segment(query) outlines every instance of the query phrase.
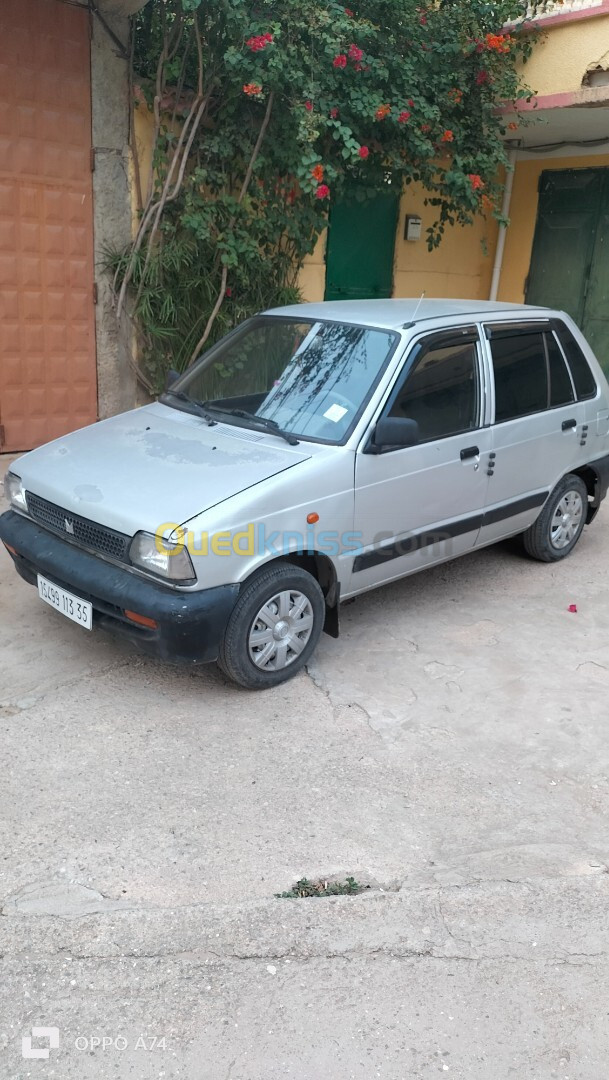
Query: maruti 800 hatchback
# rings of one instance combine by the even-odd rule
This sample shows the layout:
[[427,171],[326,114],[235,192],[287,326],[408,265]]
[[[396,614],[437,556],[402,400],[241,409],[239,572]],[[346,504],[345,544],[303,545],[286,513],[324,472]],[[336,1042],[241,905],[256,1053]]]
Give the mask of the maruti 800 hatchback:
[[216,661],[237,684],[254,689],[275,686],[297,673],[310,658],[323,629],[337,636],[340,601],[512,535],[522,534],[527,553],[551,563],[569,555],[598,510],[609,484],[609,387],[590,348],[568,315],[546,309],[483,302],[394,300],[298,305],[270,311],[244,322],[169,386],[159,401],[70,434],[21,457],[7,475],[5,489],[12,508],[0,518],[0,534],[22,578],[38,587],[39,597],[84,628],[108,629],[162,658],[195,662]]

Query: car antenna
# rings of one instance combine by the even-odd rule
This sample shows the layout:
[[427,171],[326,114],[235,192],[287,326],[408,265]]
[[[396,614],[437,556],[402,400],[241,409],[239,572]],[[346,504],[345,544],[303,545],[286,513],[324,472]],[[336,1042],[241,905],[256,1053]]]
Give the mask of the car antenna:
[[419,300],[416,307],[412,317],[412,321],[414,322],[420,307],[426,295],[426,291],[423,291]]

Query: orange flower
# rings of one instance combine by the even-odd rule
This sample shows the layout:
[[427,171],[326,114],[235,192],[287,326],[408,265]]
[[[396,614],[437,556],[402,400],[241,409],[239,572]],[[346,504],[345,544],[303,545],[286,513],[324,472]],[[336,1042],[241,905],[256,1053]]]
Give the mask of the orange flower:
[[311,174],[314,180],[320,183],[324,177],[324,168],[320,163],[314,166]]
[[483,189],[485,185],[482,179],[479,174],[468,174],[468,178],[470,182],[473,191],[475,191]]
[[251,96],[258,96],[262,91],[262,85],[255,83],[251,83],[243,85],[243,91],[246,95]]
[[498,54],[504,54],[509,53],[512,40],[509,35],[495,35],[488,33],[485,38],[487,50],[498,52]]
[[458,105],[462,102],[463,98],[463,91],[457,88],[454,88],[449,91],[448,96],[451,101]]
[[454,141],[454,135],[451,129],[446,129],[441,137],[441,142],[450,142]]
[[375,115],[376,119],[380,121],[385,119],[391,112],[391,104],[382,104],[376,111]]
[[492,212],[495,208],[494,200],[487,195],[483,193],[481,200],[481,205],[484,212],[487,213]]
[[518,129],[519,124],[513,121],[509,122],[507,126],[510,131],[514,131]]

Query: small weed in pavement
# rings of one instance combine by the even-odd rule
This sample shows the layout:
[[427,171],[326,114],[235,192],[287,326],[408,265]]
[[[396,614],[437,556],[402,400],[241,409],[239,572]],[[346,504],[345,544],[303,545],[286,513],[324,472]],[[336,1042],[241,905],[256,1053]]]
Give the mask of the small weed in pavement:
[[331,882],[323,880],[311,881],[305,878],[298,881],[291,890],[275,894],[276,898],[290,898],[323,897],[341,895],[357,895],[370,887],[359,883],[352,877],[347,877],[344,882]]

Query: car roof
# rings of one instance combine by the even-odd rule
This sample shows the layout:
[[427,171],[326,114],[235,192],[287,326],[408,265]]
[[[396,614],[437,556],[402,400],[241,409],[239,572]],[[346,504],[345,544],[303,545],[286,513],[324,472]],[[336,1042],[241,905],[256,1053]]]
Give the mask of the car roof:
[[433,299],[405,298],[400,299],[330,301],[292,305],[271,309],[266,314],[321,320],[339,321],[387,329],[399,329],[407,325],[433,319],[442,319],[457,316],[470,316],[484,319],[494,315],[518,315],[526,317],[538,312],[547,313],[549,309],[528,306],[521,304],[455,299]]

